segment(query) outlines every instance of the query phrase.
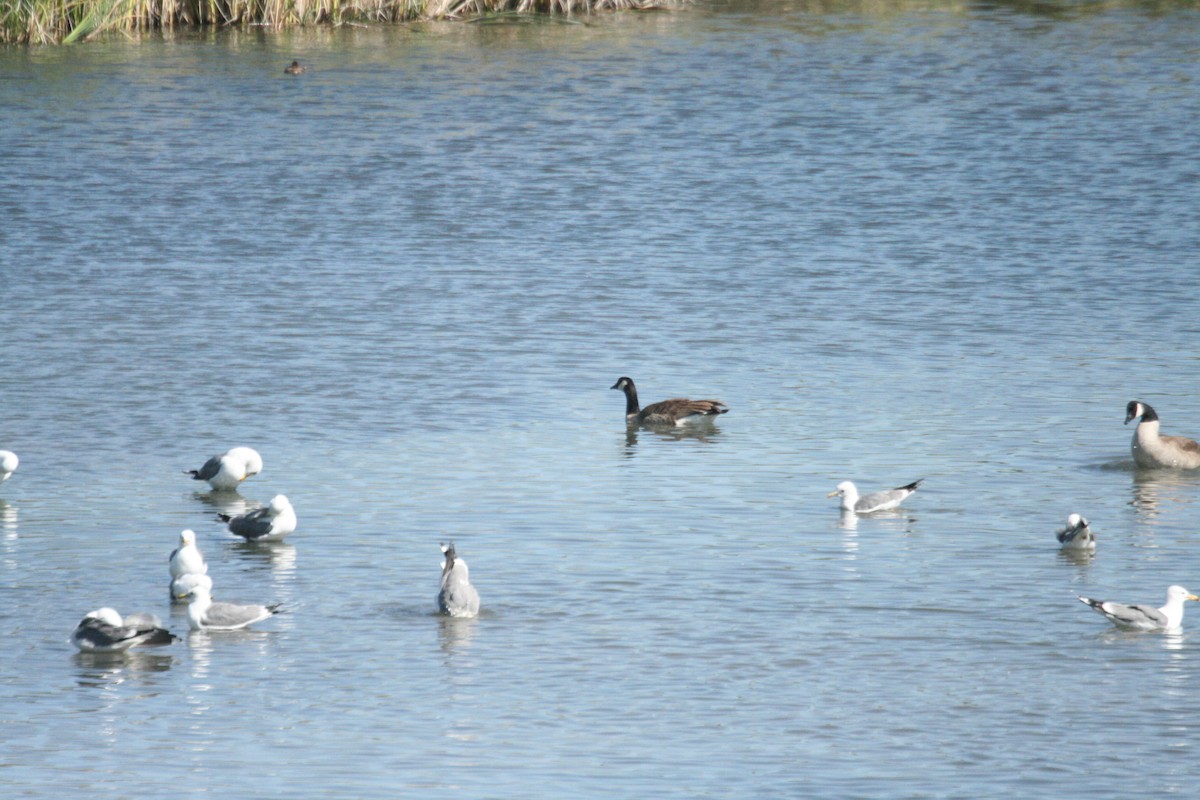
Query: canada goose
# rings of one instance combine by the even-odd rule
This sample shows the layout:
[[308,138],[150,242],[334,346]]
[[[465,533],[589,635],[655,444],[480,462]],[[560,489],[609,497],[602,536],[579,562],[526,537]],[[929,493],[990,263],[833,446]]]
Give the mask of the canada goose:
[[1094,552],[1096,548],[1095,536],[1091,530],[1087,519],[1073,512],[1068,518],[1066,526],[1056,532],[1057,539],[1064,550],[1084,550]]
[[921,478],[910,484],[893,489],[876,492],[860,497],[854,483],[850,481],[844,481],[838,484],[835,490],[829,493],[828,497],[841,496],[841,508],[845,511],[852,511],[858,513],[868,513],[896,508],[910,495],[914,492],[925,479]]
[[179,547],[172,551],[169,557],[169,569],[172,577],[176,578],[189,574],[207,574],[207,565],[202,553],[196,544],[195,533],[189,529],[181,531]]
[[456,556],[454,544],[440,545],[445,558],[442,564],[442,573],[438,598],[438,606],[441,613],[453,617],[475,617],[479,612],[480,600],[477,590],[469,582],[469,575],[467,563]]
[[1081,596],[1077,598],[1106,617],[1120,628],[1128,630],[1148,631],[1159,630],[1172,630],[1180,627],[1183,619],[1185,601],[1200,601],[1200,597],[1192,594],[1182,586],[1175,585],[1168,587],[1166,604],[1160,608],[1139,604],[1128,606],[1113,602],[1100,601]]
[[164,646],[180,640],[161,625],[160,621],[154,615],[141,613],[131,615],[123,619],[115,609],[105,607],[88,613],[74,630],[71,637],[71,643],[82,652],[105,653],[120,653],[136,646]]
[[728,407],[719,400],[693,400],[680,398],[670,399],[652,404],[644,408],[639,407],[637,390],[632,378],[622,377],[610,388],[614,390],[623,390],[626,397],[626,420],[630,423],[653,425],[680,425],[705,419],[728,412]]
[[1128,403],[1125,424],[1134,419],[1140,417],[1132,439],[1131,448],[1134,459],[1138,466],[1144,468],[1165,468],[1188,469],[1200,468],[1200,444],[1189,438],[1178,436],[1164,436],[1159,433],[1160,424],[1158,415],[1152,407],[1145,403],[1135,400]]
[[15,453],[5,450],[0,450],[0,483],[8,480],[18,467],[19,460]]
[[216,516],[227,523],[230,531],[251,541],[278,541],[294,531],[297,526],[297,518],[293,508],[286,496],[279,494],[274,497],[268,506],[239,516],[232,516],[221,513]]
[[285,68],[285,74],[298,75],[303,73],[306,71],[306,67],[302,65],[295,59],[291,64]]
[[247,447],[236,447],[224,453],[210,457],[199,470],[191,470],[184,472],[194,479],[207,481],[214,490],[225,491],[237,489],[240,483],[249,477],[258,474],[264,466],[261,457],[254,449]]
[[279,612],[279,604],[268,605],[244,605],[222,602],[214,602],[211,597],[210,589],[200,586],[195,586],[184,597],[189,601],[188,612],[190,630],[236,630],[265,619]]

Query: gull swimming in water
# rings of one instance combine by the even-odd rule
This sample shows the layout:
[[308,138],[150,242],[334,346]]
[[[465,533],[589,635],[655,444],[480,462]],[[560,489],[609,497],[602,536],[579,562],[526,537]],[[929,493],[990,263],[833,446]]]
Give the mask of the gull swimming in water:
[[841,507],[844,511],[850,511],[858,513],[869,513],[892,509],[898,506],[909,496],[914,492],[925,479],[923,478],[907,485],[893,489],[871,493],[860,497],[854,483],[850,481],[844,481],[838,484],[835,490],[829,493],[828,497],[840,496],[842,498]]
[[137,646],[164,646],[180,640],[162,626],[161,621],[153,615],[142,613],[132,614],[123,619],[115,609],[105,607],[88,613],[74,630],[70,642],[82,652],[103,653],[120,653]]
[[19,460],[15,453],[7,450],[0,450],[0,483],[8,480],[18,467]]
[[209,630],[236,630],[265,619],[279,612],[280,604],[274,604],[267,606],[249,604],[245,605],[222,602],[213,602],[209,588],[195,585],[184,597],[189,601],[188,612],[189,626],[192,631]]
[[626,422],[650,425],[681,425],[707,419],[728,412],[728,407],[719,400],[693,400],[681,398],[670,399],[655,403],[643,408],[639,407],[637,390],[632,378],[622,376],[610,389],[623,391],[626,397]]
[[1140,604],[1128,606],[1113,602],[1100,601],[1081,596],[1077,598],[1106,617],[1118,627],[1127,630],[1145,631],[1172,630],[1180,628],[1184,614],[1184,602],[1189,601],[1200,601],[1200,597],[1190,593],[1184,587],[1173,585],[1167,589],[1167,603],[1161,608]]
[[438,599],[440,613],[454,617],[475,617],[479,612],[480,600],[477,590],[469,582],[468,566],[465,561],[457,557],[453,543],[440,545],[446,559],[442,563],[442,574]]
[[169,586],[169,592],[172,603],[186,603],[188,594],[196,587],[201,587],[211,592],[213,584],[212,579],[207,574],[189,573],[178,576],[172,579]]
[[1055,533],[1063,550],[1070,550],[1094,552],[1096,548],[1096,543],[1094,534],[1090,528],[1088,520],[1077,513],[1072,513],[1068,517],[1066,526]]
[[180,545],[169,555],[169,570],[172,577],[176,578],[189,574],[207,574],[207,565],[201,552],[196,544],[196,539],[194,531],[185,528],[180,535]]
[[226,514],[217,514],[218,518],[227,523],[230,531],[251,541],[278,541],[294,531],[297,526],[297,517],[286,495],[279,494],[274,497],[268,506],[242,515],[232,517]]
[[214,490],[222,491],[235,490],[245,479],[262,471],[263,465],[261,457],[257,451],[248,447],[235,447],[224,453],[210,457],[199,470],[186,471],[193,479],[207,481]]
[[1160,434],[1160,423],[1158,415],[1152,407],[1137,400],[1128,402],[1125,424],[1136,418],[1141,418],[1132,437],[1131,448],[1134,459],[1138,466],[1144,468],[1165,468],[1188,469],[1200,468],[1200,444],[1189,438],[1181,436],[1168,436]]

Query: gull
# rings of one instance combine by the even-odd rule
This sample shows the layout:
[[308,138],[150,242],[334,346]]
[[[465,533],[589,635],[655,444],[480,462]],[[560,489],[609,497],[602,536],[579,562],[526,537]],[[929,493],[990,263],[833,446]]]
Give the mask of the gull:
[[1064,550],[1070,550],[1094,552],[1096,548],[1096,543],[1094,534],[1090,528],[1088,520],[1077,513],[1073,513],[1068,516],[1066,527],[1056,531],[1057,539]]
[[852,511],[858,513],[868,513],[892,509],[898,506],[910,495],[914,492],[925,479],[923,478],[907,485],[893,489],[876,492],[860,497],[854,483],[850,481],[844,481],[838,484],[835,490],[829,493],[828,497],[840,496],[842,498],[841,507],[844,511]]
[[1147,404],[1136,400],[1128,402],[1125,423],[1140,417],[1132,438],[1131,448],[1134,459],[1138,466],[1144,468],[1174,468],[1191,469],[1200,468],[1200,444],[1187,437],[1161,435],[1159,418],[1155,410]]
[[1182,623],[1185,601],[1200,601],[1200,597],[1189,593],[1187,589],[1177,585],[1171,585],[1167,591],[1167,603],[1161,608],[1140,604],[1128,606],[1113,602],[1100,601],[1081,596],[1077,598],[1106,617],[1118,627],[1126,630],[1149,631],[1178,629]]
[[136,646],[164,646],[180,640],[162,627],[161,621],[153,615],[142,613],[132,614],[124,619],[114,608],[106,607],[89,612],[72,632],[71,643],[82,652],[107,653],[120,653]]
[[442,574],[438,599],[438,605],[441,613],[454,617],[475,617],[479,612],[480,599],[477,590],[469,583],[468,566],[464,560],[457,558],[453,543],[440,545],[446,559],[442,563]]
[[636,387],[631,377],[621,377],[610,389],[624,391],[626,398],[626,419],[628,423],[634,423],[652,425],[680,425],[708,419],[714,416],[728,412],[728,407],[719,400],[693,400],[680,398],[670,399],[655,403],[640,409]]
[[210,457],[199,470],[186,471],[193,479],[207,481],[213,489],[221,491],[234,490],[247,478],[260,472],[263,467],[261,456],[254,449],[247,447],[235,447],[224,453]]
[[286,495],[279,494],[274,497],[268,506],[242,515],[235,516],[219,513],[217,518],[227,523],[230,531],[251,541],[278,541],[294,531],[297,525],[297,517]]
[[213,584],[212,580],[207,574],[189,573],[173,578],[169,586],[169,591],[172,603],[184,603],[191,590],[197,587],[202,587],[211,592]]
[[180,535],[180,545],[169,555],[169,568],[171,576],[175,578],[189,574],[207,574],[207,565],[201,552],[195,542],[195,532],[189,529],[184,529]]
[[7,450],[0,450],[0,483],[8,480],[18,467],[19,460],[15,453]]
[[222,602],[214,602],[211,597],[210,589],[203,586],[195,586],[182,598],[189,601],[188,612],[189,626],[192,631],[209,630],[236,630],[265,619],[279,612],[280,604],[274,604],[267,606],[249,604],[245,605]]

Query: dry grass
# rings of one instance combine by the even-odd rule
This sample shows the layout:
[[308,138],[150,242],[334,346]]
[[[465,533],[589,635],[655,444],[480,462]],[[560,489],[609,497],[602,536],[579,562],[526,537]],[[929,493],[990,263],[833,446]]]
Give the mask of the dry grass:
[[0,0],[0,42],[12,44],[41,44],[77,41],[98,33],[112,31],[141,31],[189,26],[229,26],[264,25],[276,27],[323,24],[336,25],[367,22],[399,22],[426,19],[460,19],[500,13],[575,15],[617,10],[658,8],[676,5],[686,0]]

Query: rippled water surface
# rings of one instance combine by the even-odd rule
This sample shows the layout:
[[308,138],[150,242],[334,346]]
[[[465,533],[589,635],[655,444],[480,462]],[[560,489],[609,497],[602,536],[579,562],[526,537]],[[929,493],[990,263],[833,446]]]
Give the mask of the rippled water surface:
[[[0,51],[0,446],[20,454],[20,470],[0,488],[0,773],[6,797],[177,797],[1133,797],[1185,792],[1200,780],[1200,640],[1187,628],[1179,635],[1117,634],[1075,594],[1159,604],[1171,582],[1200,588],[1200,474],[1135,472],[1123,408],[1134,397],[1156,406],[1166,431],[1200,437],[1200,232],[1195,131],[1200,109],[1200,16],[1184,5],[778,4],[549,22],[229,33]],[[167,604],[167,558],[182,528],[195,528],[221,599],[284,603],[289,612],[237,634],[187,634],[186,615]],[[66,637],[85,612],[105,605],[160,614],[185,641],[116,661],[76,656]],[[712,426],[688,433],[625,429],[614,380],[633,375],[644,399],[719,397],[733,409]],[[281,545],[249,547],[223,531],[215,512],[265,502],[278,492],[292,498],[301,527]],[[204,494],[181,472],[238,443],[259,448],[266,466],[233,500]],[[453,622],[434,615],[442,542],[453,538],[484,600],[479,619]],[[926,477],[924,487],[897,512],[845,521],[826,494],[844,478],[874,490]],[[1053,532],[1073,510],[1090,517],[1100,542],[1093,560],[1060,555]],[[293,57],[311,66],[299,79],[281,73]]]

